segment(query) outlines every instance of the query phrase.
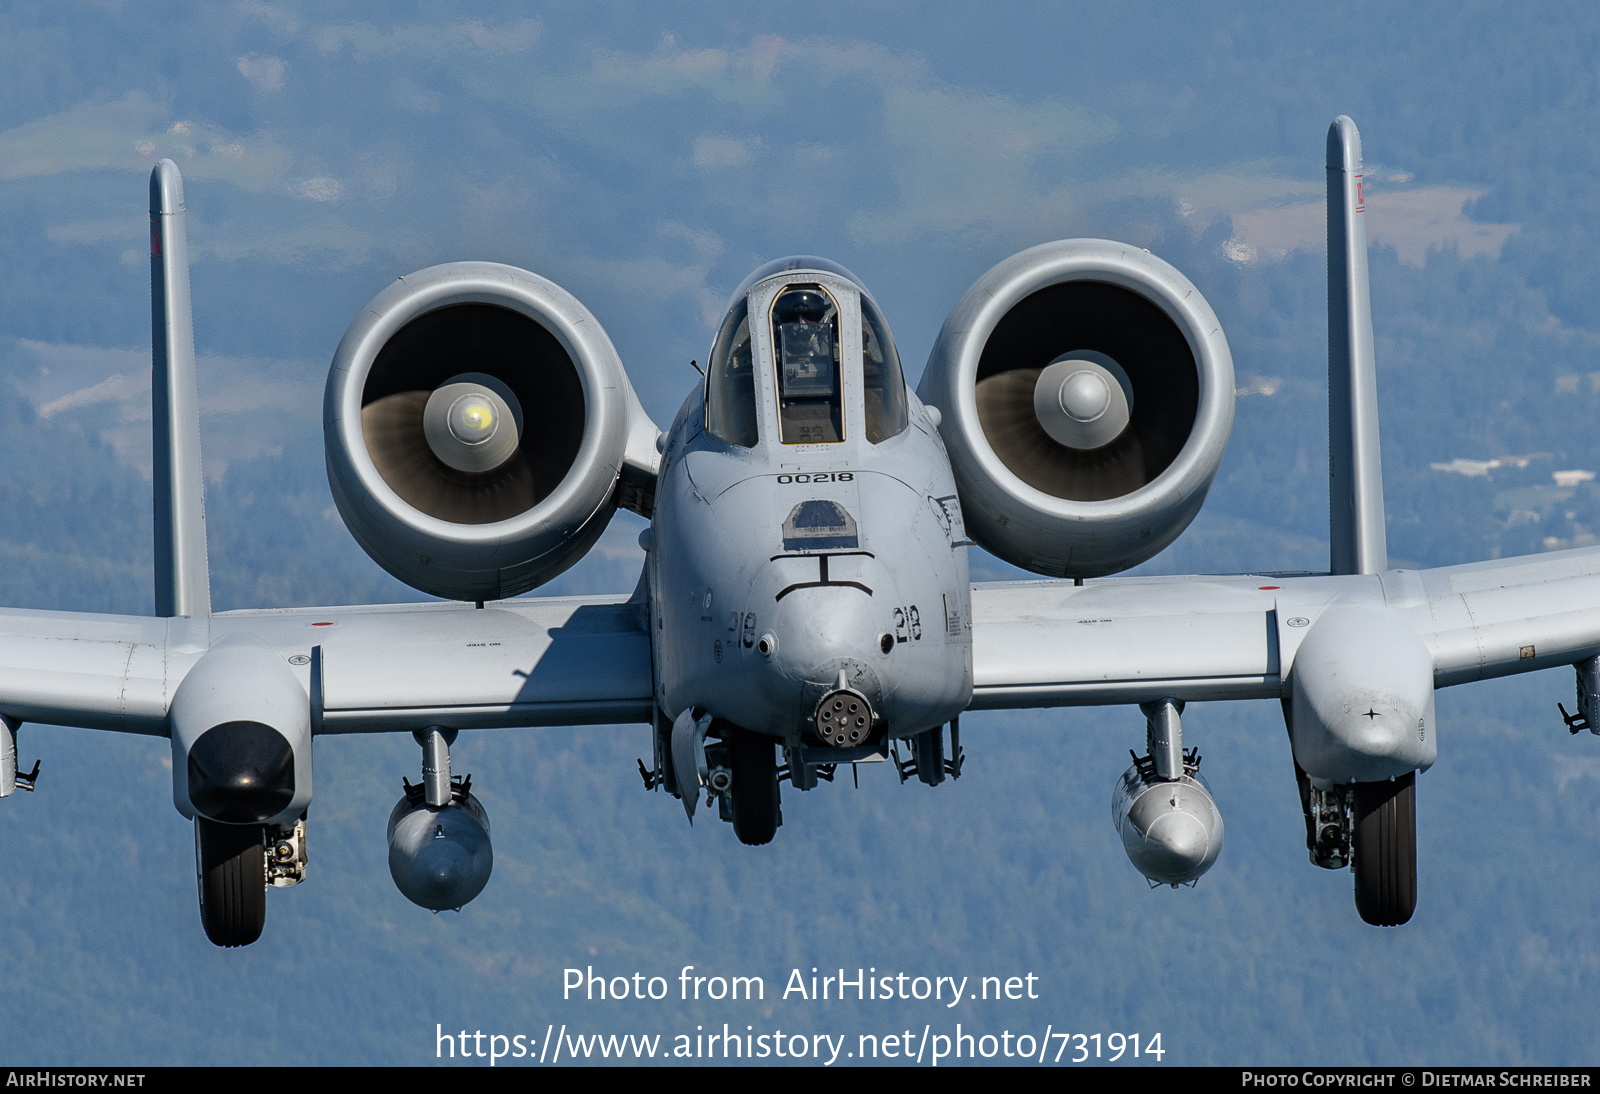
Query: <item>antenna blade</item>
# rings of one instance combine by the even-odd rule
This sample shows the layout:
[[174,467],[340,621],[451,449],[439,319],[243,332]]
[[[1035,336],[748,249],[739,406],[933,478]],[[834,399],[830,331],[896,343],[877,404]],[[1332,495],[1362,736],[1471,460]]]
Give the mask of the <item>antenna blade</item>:
[[153,169],[150,184],[153,374],[152,378],[156,615],[165,617],[210,615],[210,595],[190,291],[181,174],[173,161],[164,158]]
[[1329,320],[1330,568],[1333,574],[1375,574],[1387,569],[1387,553],[1362,175],[1362,155],[1358,128],[1349,117],[1341,115],[1331,125],[1327,139],[1328,316]]

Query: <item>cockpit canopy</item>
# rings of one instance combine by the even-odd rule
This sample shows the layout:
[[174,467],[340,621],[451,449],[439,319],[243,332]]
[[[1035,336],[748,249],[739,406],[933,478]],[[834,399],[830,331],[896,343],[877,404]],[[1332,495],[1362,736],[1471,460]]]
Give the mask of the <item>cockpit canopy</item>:
[[779,293],[771,307],[781,443],[789,444],[834,443],[842,440],[842,385],[838,306],[821,285],[791,284]]
[[[797,257],[770,263],[749,276],[736,295],[713,344],[706,380],[706,429],[714,436],[740,447],[755,447],[766,432],[785,445],[841,443],[857,429],[874,445],[901,433],[907,426],[907,399],[903,374],[888,326],[860,282],[844,268],[821,258]],[[752,338],[751,306],[766,312],[758,320],[768,337]],[[758,370],[771,398],[758,399]],[[775,423],[762,414],[763,404],[775,410]],[[853,351],[853,332],[859,330],[860,356]],[[793,273],[786,283],[770,284],[781,275]],[[859,397],[859,411],[851,408]]]

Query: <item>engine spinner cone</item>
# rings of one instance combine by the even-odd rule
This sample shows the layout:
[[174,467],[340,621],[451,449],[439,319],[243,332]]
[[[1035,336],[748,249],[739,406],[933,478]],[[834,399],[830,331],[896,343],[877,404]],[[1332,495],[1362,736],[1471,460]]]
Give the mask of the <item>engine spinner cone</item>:
[[442,385],[429,396],[423,415],[424,434],[429,447],[442,462],[458,471],[471,472],[489,471],[503,464],[517,449],[520,440],[516,414],[503,396],[486,385],[472,382],[455,382]]
[[1106,446],[1124,432],[1131,418],[1131,385],[1123,369],[1108,355],[1092,351],[1074,351],[1057,357],[1040,373],[1033,392],[1034,412],[1042,428],[1057,443],[1082,452]]

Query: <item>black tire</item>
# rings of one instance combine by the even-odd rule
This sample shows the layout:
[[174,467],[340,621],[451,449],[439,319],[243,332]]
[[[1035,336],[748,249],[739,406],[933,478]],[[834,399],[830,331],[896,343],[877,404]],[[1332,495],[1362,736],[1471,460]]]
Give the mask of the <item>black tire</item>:
[[1416,909],[1417,895],[1415,791],[1415,771],[1388,782],[1355,784],[1352,806],[1353,818],[1352,849],[1355,901],[1360,917],[1370,925],[1397,926],[1408,922]]
[[943,741],[943,725],[916,735],[911,740],[916,772],[920,781],[929,786],[939,785],[945,779],[945,765]]
[[238,947],[254,943],[263,932],[266,910],[266,872],[263,828],[259,826],[226,824],[196,817],[196,851],[201,921],[208,939],[219,947]]
[[764,845],[772,840],[781,821],[778,775],[774,738],[734,728],[729,742],[732,777],[732,811],[735,834],[742,843],[749,845]]

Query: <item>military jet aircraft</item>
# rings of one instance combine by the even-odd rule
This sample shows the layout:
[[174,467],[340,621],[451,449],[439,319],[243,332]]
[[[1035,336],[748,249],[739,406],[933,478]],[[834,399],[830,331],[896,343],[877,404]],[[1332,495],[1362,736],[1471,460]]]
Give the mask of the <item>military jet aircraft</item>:
[[[17,768],[16,731],[25,720],[169,737],[175,807],[195,824],[201,924],[217,946],[249,945],[263,932],[267,890],[303,880],[316,734],[409,731],[424,757],[389,819],[389,868],[401,892],[426,909],[460,908],[483,890],[493,865],[487,817],[468,780],[451,776],[450,747],[460,729],[626,723],[650,725],[653,747],[643,784],[679,798],[691,821],[703,797],[748,845],[769,843],[781,823],[780,783],[808,792],[843,766],[883,761],[931,786],[962,773],[959,719],[966,710],[1105,704],[1139,705],[1147,749],[1114,784],[1113,821],[1133,865],[1155,885],[1193,884],[1218,857],[1224,825],[1180,725],[1186,702],[1279,699],[1289,729],[1312,862],[1353,871],[1357,910],[1372,925],[1403,925],[1416,907],[1415,778],[1437,758],[1434,688],[1563,664],[1577,667],[1577,706],[1568,726],[1600,731],[1600,550],[1588,549],[1419,571],[1387,567],[1359,134],[1344,116],[1328,130],[1331,573],[1100,580],[1152,558],[1196,517],[1220,464],[1232,421],[1235,378],[1228,344],[1211,306],[1180,272],[1143,249],[1091,238],[1048,243],[1010,257],[980,278],[945,320],[917,392],[908,390],[887,320],[860,279],[824,258],[788,257],[756,269],[734,293],[697,385],[664,433],[643,411],[608,335],[579,301],[545,278],[501,264],[452,262],[397,279],[358,314],[335,352],[323,403],[328,477],[339,512],[357,541],[384,569],[440,603],[211,613],[181,177],[167,160],[150,177],[157,616],[0,610],[0,797],[36,783]],[[584,556],[620,506],[648,517],[645,567],[631,596],[522,598]],[[966,554],[974,543],[1043,579],[972,585]]]

